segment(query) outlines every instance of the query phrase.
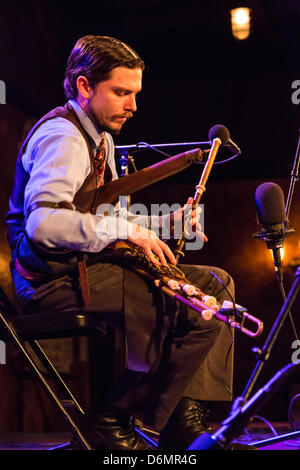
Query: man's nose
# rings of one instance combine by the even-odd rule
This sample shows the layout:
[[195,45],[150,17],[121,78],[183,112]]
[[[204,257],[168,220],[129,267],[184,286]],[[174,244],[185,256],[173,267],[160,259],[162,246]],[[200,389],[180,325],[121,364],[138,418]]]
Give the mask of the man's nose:
[[135,112],[137,109],[136,101],[136,97],[133,95],[128,95],[127,99],[125,103],[125,107],[126,111],[128,111]]

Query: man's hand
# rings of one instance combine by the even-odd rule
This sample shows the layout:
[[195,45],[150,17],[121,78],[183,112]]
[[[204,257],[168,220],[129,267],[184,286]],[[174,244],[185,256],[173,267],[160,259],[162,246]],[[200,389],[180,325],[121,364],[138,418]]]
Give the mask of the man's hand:
[[[176,260],[171,250],[168,245],[158,238],[154,231],[148,229],[134,223],[131,223],[130,235],[128,236],[128,240],[132,243],[144,249],[146,254],[153,263],[158,266],[161,264],[167,266],[169,262],[176,265]],[[159,260],[159,262],[155,256],[156,254]],[[167,262],[166,256],[169,261]]]
[[[189,212],[192,208],[193,199],[194,198],[190,197],[184,207],[179,209],[175,211],[170,214],[170,226],[173,237],[179,238],[182,232],[185,225],[185,220]],[[204,239],[204,243],[208,241],[208,239],[202,230],[202,227],[199,221],[201,212],[201,208],[198,204],[192,211],[189,222],[187,227],[188,235],[192,232],[196,234],[194,235]],[[179,227],[180,233],[176,233],[178,230]]]

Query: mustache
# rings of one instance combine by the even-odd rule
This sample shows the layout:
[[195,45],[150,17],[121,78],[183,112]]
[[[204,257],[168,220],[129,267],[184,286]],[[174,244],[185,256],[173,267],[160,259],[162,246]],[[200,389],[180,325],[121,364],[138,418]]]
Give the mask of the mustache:
[[127,113],[126,113],[122,115],[115,115],[114,118],[126,118],[128,119],[133,117],[133,113],[129,112]]

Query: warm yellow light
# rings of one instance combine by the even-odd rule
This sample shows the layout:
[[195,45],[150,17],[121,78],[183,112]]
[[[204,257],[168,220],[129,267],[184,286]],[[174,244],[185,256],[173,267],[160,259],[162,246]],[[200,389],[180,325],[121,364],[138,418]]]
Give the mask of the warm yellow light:
[[249,23],[249,10],[246,8],[238,8],[234,10],[233,11],[233,17],[236,24],[240,25],[244,25]]
[[244,7],[242,8],[231,9],[231,21],[232,33],[234,37],[240,40],[243,40],[248,38],[250,34],[250,15],[251,9]]
[[[285,247],[281,247],[283,248],[280,248],[280,256],[282,261],[284,260],[285,252]],[[269,251],[272,258],[273,260],[273,252],[271,248]]]

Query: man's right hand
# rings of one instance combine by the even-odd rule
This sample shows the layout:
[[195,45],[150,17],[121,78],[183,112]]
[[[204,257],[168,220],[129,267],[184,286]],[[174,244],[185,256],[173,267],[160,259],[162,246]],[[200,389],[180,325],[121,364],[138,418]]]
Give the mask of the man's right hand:
[[[168,262],[172,264],[176,264],[176,259],[168,245],[158,238],[154,231],[148,229],[134,223],[130,223],[131,225],[130,235],[128,236],[128,240],[132,243],[144,249],[145,253],[154,264],[158,266],[161,264],[167,267]],[[158,258],[157,260],[156,255]]]

